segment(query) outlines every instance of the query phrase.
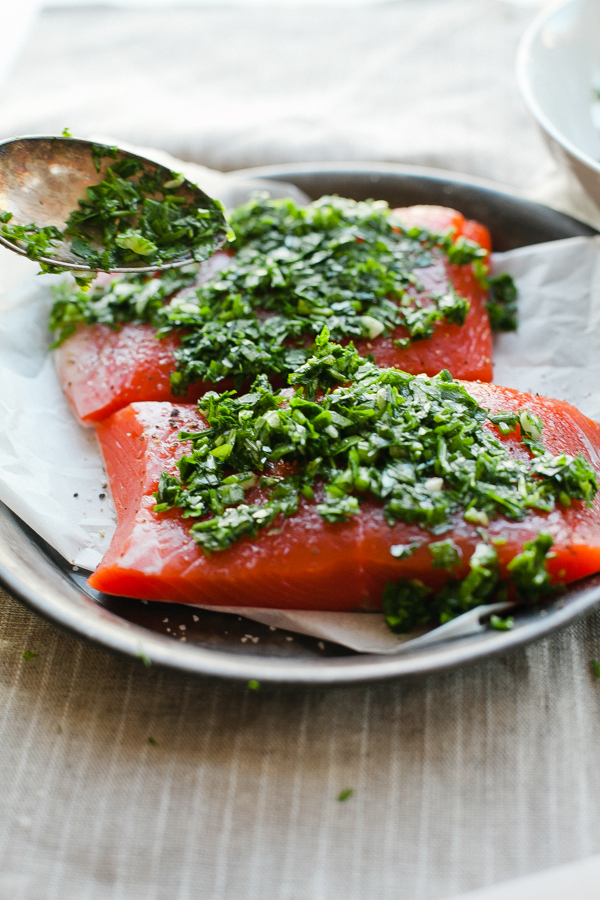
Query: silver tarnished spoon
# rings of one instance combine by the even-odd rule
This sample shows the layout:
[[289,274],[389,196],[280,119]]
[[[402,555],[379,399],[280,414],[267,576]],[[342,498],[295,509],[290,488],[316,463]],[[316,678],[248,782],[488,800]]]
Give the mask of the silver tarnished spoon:
[[[100,266],[72,252],[73,236],[67,235],[45,255],[31,257],[47,265],[64,267],[84,276],[99,270],[115,272],[150,272],[177,267],[208,257],[226,241],[227,229],[221,206],[199,188],[167,168],[147,159],[119,149],[68,136],[25,136],[0,142],[0,214],[13,213],[5,228],[0,221],[0,243],[19,254],[31,256],[26,243],[1,233],[14,230],[14,226],[27,226],[33,224],[39,228],[53,226],[63,233],[72,211],[81,209],[79,201],[86,198],[86,189],[97,185],[106,178],[109,168],[125,159],[141,163],[142,169],[130,178],[135,184],[143,174],[160,186],[160,193],[144,194],[160,202],[165,194],[181,199],[168,202],[181,204],[181,208],[199,210],[212,225],[214,232],[196,252],[183,244],[174,244],[180,251],[173,258],[166,260],[153,260],[147,246],[133,238],[118,237],[128,246],[118,245],[131,256],[134,247],[142,247],[147,254],[118,265]],[[100,230],[91,227],[89,244],[92,250],[101,253],[104,249]],[[120,227],[137,229],[136,216],[130,215]]]

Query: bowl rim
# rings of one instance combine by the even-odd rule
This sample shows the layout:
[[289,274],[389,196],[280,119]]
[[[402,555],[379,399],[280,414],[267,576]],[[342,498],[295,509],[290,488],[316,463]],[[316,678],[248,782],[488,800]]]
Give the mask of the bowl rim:
[[519,43],[516,59],[516,72],[518,85],[523,99],[529,111],[545,132],[569,154],[600,175],[600,162],[590,156],[562,134],[542,109],[533,90],[529,73],[532,46],[545,24],[562,9],[571,5],[575,5],[580,0],[558,0],[548,7],[544,8],[527,27]]

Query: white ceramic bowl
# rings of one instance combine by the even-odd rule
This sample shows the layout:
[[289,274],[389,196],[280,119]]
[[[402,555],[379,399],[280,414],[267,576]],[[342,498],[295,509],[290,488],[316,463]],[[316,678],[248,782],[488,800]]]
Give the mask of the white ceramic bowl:
[[600,0],[565,0],[542,12],[527,29],[520,44],[517,61],[517,72],[520,89],[527,105],[540,126],[554,156],[560,167],[575,176],[596,205],[600,208],[600,95],[596,93],[600,88]]

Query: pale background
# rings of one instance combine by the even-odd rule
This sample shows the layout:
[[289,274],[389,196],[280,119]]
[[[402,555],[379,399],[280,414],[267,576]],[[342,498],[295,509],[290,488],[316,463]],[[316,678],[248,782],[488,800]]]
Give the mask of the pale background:
[[[441,676],[406,682],[332,690],[261,690],[188,679],[119,659],[62,634],[2,595],[0,612],[0,900],[414,900],[431,900],[600,852],[600,683],[591,675],[590,658],[600,656],[600,616],[594,615],[556,636],[517,653]],[[76,135],[104,134],[147,145],[220,169],[301,160],[387,160],[437,166],[500,181],[523,192],[544,190],[554,166],[518,95],[513,68],[517,42],[536,9],[528,5],[492,0],[401,0],[395,3],[332,4],[215,4],[52,7],[33,15],[33,5],[4,5],[4,77],[0,84],[0,136],[71,129]],[[356,794],[343,805],[335,797],[347,786]],[[40,654],[25,662],[24,649]]]

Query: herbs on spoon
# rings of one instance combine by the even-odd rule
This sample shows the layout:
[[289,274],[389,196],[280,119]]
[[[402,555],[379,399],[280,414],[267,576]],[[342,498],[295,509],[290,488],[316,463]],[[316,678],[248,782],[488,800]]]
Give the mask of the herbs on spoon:
[[199,262],[209,257],[225,239],[227,228],[221,204],[203,194],[199,203],[200,192],[190,195],[185,189],[184,176],[132,157],[119,158],[118,148],[92,144],[90,151],[96,171],[100,171],[103,157],[117,160],[107,167],[101,182],[86,188],[85,195],[68,217],[63,231],[54,226],[39,227],[33,223],[24,225],[12,224],[13,214],[9,211],[0,212],[0,234],[5,238],[24,247],[27,256],[38,261],[42,272],[55,273],[70,271],[69,267],[62,265],[56,248],[69,237],[71,253],[93,271],[88,275],[75,274],[75,281],[86,290],[98,270],[109,272],[120,268],[138,265],[159,266],[176,262],[184,257]]

